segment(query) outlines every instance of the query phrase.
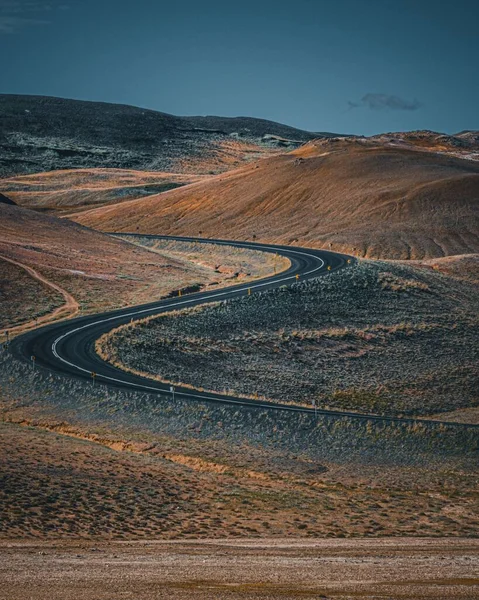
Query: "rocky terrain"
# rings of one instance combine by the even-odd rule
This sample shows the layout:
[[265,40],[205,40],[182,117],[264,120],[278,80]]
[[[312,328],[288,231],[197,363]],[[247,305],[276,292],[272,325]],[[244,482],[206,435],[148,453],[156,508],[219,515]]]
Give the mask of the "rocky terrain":
[[180,117],[159,112],[130,106],[47,97],[2,94],[0,98],[0,177],[62,169],[83,168],[108,168],[185,173],[204,173],[222,171],[257,157],[276,151],[280,148],[291,148],[318,136],[335,134],[315,134],[265,120],[245,117],[232,118],[212,117]]
[[420,131],[395,132],[376,135],[368,139],[362,139],[362,143],[373,143],[378,142],[392,146],[400,146],[406,148],[413,148],[429,152],[433,152],[455,156],[472,160],[479,160],[479,131],[463,131],[453,135],[444,134],[426,130],[418,130]]
[[208,390],[309,405],[315,400],[319,407],[394,415],[425,415],[479,407],[479,358],[477,341],[479,334],[478,260],[468,262],[470,280],[463,279],[459,268],[455,276],[447,276],[437,271],[438,261],[431,266],[410,266],[404,263],[362,261],[350,268],[315,280],[213,306],[191,309],[125,326],[101,338],[97,347],[102,357],[123,368],[165,380]]
[[15,600],[27,597],[32,600],[75,600],[80,596],[85,600],[107,600],[129,594],[137,600],[181,600],[194,598],[199,600],[250,599],[261,600],[310,598],[352,600],[357,598],[401,600],[470,600],[479,593],[478,564],[479,545],[477,540],[423,539],[340,540],[336,539],[294,540],[290,538],[259,540],[205,540],[174,542],[161,541],[99,544],[95,542],[57,543],[53,546],[40,542],[9,543],[0,546],[1,561],[0,574],[7,581],[0,594],[1,600]]
[[479,252],[479,161],[466,158],[461,152],[465,147],[469,153],[478,146],[474,138],[450,137],[458,146],[429,131],[415,134],[392,134],[375,138],[337,138],[312,141],[286,154],[269,158],[167,193],[85,212],[75,218],[83,224],[106,231],[133,231],[179,235],[198,235],[198,230],[211,237],[224,237],[329,248],[372,258],[418,259]]

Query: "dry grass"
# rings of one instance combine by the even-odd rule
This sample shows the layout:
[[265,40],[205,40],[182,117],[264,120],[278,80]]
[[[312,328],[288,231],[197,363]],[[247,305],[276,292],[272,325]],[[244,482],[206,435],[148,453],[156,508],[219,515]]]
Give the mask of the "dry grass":
[[157,240],[145,237],[132,237],[119,235],[118,237],[157,253],[164,257],[176,259],[181,258],[199,267],[208,269],[214,272],[218,278],[222,278],[222,285],[235,284],[265,277],[274,273],[278,273],[290,267],[290,260],[277,254],[219,244],[168,240]]
[[210,237],[230,237],[289,243],[347,251],[363,256],[411,259],[477,252],[479,227],[478,203],[479,181],[479,163],[413,147],[393,145],[377,140],[364,141],[348,140],[314,141],[291,153],[271,158],[165,194],[89,211],[75,218],[81,223],[107,231],[133,231],[197,236],[199,231]]
[[62,296],[47,286],[34,279],[22,268],[0,258],[1,277],[0,282],[0,329],[4,330],[14,324],[20,325],[37,319],[61,306],[64,300]]
[[479,254],[467,254],[447,257],[437,259],[432,259],[415,263],[419,266],[423,266],[434,270],[447,276],[474,283],[479,283]]
[[141,171],[118,169],[100,169],[73,169],[47,172],[30,175],[22,175],[0,180],[0,188],[20,206],[58,214],[82,210],[156,194],[190,183],[201,180],[201,175],[147,171]]
[[236,395],[265,398],[279,402],[311,405],[314,399],[321,408],[399,415],[425,415],[477,407],[479,403],[477,337],[479,329],[477,287],[471,282],[445,276],[429,268],[366,261],[350,269],[283,290],[277,290],[223,304],[192,309],[145,320],[110,332],[97,342],[97,353],[120,368],[175,384]]

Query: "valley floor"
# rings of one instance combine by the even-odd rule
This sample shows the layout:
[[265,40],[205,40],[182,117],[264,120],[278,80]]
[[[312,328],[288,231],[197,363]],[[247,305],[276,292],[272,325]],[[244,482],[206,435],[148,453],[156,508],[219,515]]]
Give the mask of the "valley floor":
[[111,600],[121,598],[132,598],[136,600],[225,599],[265,599],[280,598],[284,600],[301,598],[342,599],[371,598],[411,600],[472,599],[479,596],[479,540],[411,539],[398,538],[373,540],[314,540],[302,541],[286,539],[238,540],[193,540],[186,542],[168,542],[160,541],[98,544],[79,542],[47,544],[39,542],[4,543],[0,545],[0,600],[77,600]]

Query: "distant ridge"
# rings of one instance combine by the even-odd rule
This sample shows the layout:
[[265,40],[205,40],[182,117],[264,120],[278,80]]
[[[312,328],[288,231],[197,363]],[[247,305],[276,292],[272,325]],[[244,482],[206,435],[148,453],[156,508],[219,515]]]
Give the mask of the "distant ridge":
[[181,117],[146,109],[125,105],[65,99],[52,97],[2,94],[0,98],[0,177],[62,169],[104,167],[156,171],[205,173],[224,171],[261,155],[282,148],[292,149],[314,138],[335,136],[309,132],[271,121],[246,117],[193,116]]

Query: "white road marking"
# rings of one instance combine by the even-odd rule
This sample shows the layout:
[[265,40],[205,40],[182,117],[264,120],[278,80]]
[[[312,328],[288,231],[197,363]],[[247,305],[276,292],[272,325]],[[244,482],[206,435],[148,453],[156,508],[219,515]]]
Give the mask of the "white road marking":
[[[63,358],[57,351],[57,346],[59,342],[72,334],[87,328],[110,321],[134,316],[149,312],[156,309],[150,308],[133,311],[128,313],[98,320],[69,331],[58,337],[52,344],[52,351],[55,357],[64,363],[76,369],[86,373],[90,373],[90,371]],[[175,394],[191,398],[199,398],[203,400],[211,400],[233,404],[243,404],[248,403],[248,398],[244,401],[240,400],[230,399],[226,400],[219,397],[204,396],[179,391]],[[107,380],[124,384],[147,390],[164,391],[161,388],[139,384],[108,376],[99,374],[98,377]],[[325,264],[324,260],[317,256],[303,251],[288,249],[288,253],[291,252],[303,256],[307,256],[320,261],[321,265],[303,274],[303,276],[309,275],[323,268]],[[234,292],[246,291],[248,288],[252,289],[269,285],[272,281],[267,281],[262,283],[236,288]],[[192,299],[170,304],[162,308],[188,305],[197,301],[197,299]],[[239,243],[233,244],[226,242],[216,242],[212,240],[210,243],[236,246],[240,245],[245,247],[254,248],[254,245],[244,244]],[[211,298],[227,295],[232,292],[228,290],[209,295],[205,298],[205,302]],[[278,280],[276,278],[273,283],[280,283],[292,280],[296,282],[295,274]],[[299,407],[289,407],[285,404],[280,407],[288,410],[297,411]],[[271,404],[261,404],[259,403],[254,405],[264,408],[270,408]]]

